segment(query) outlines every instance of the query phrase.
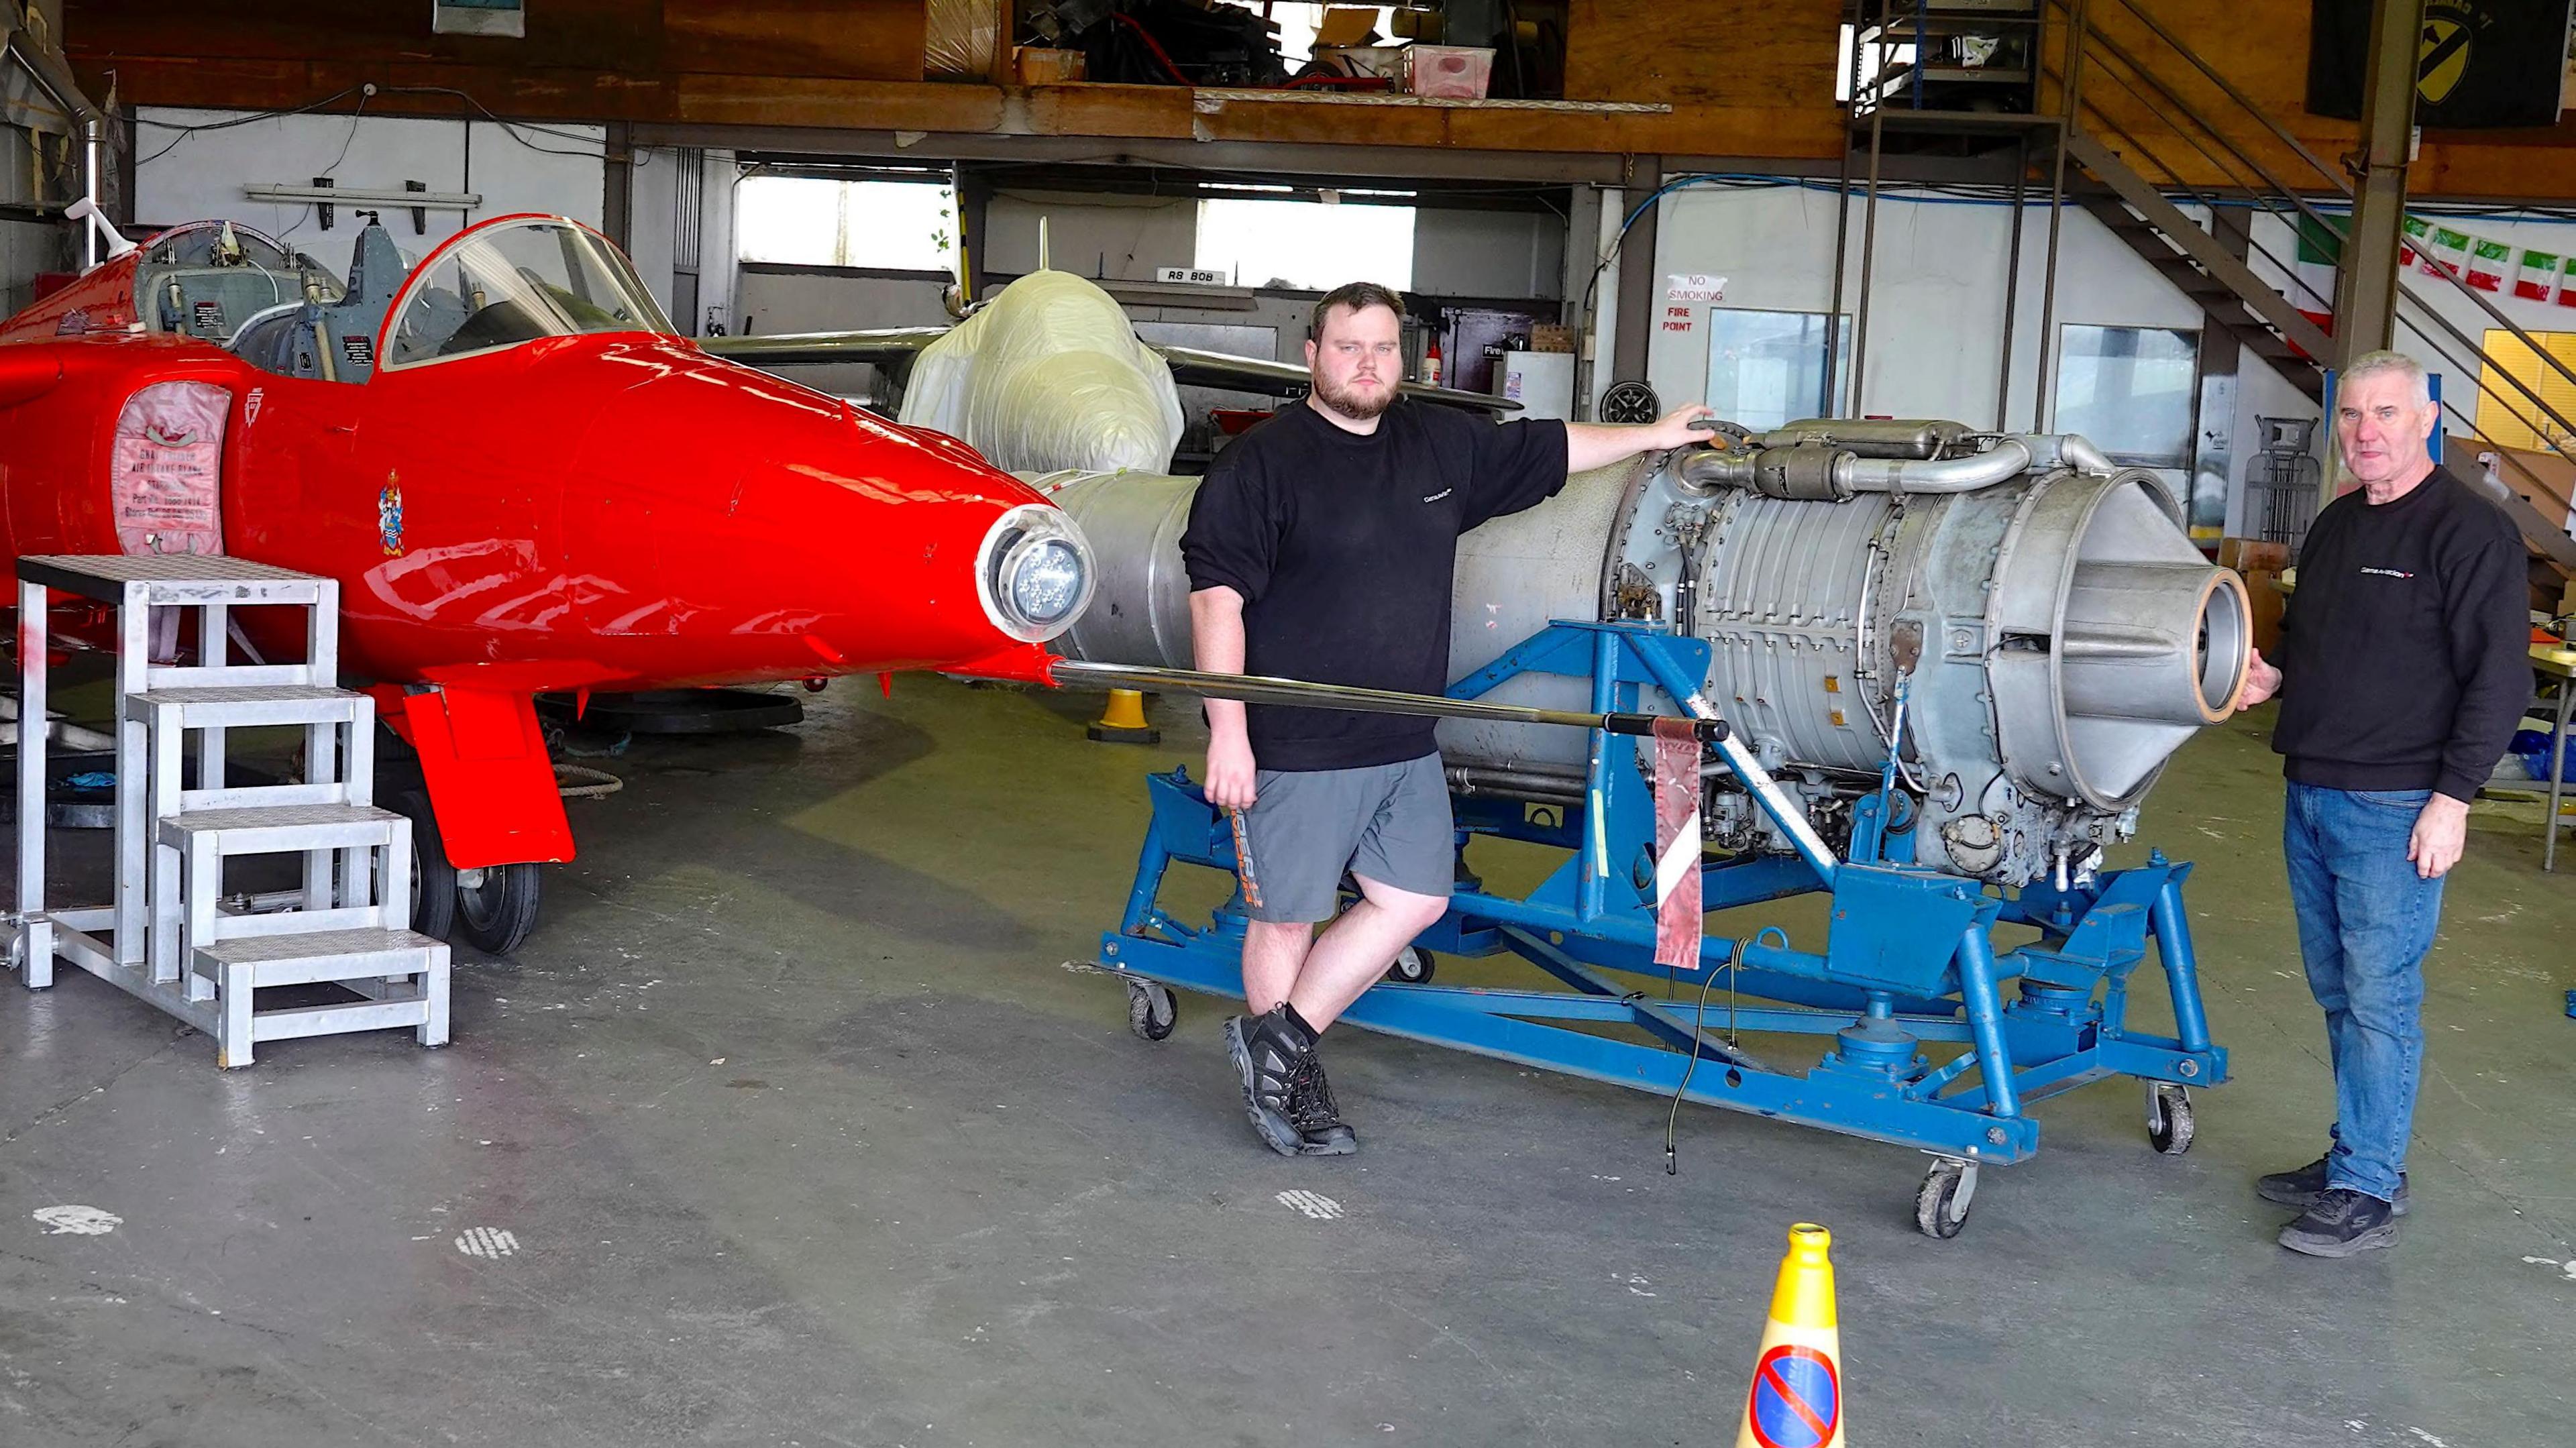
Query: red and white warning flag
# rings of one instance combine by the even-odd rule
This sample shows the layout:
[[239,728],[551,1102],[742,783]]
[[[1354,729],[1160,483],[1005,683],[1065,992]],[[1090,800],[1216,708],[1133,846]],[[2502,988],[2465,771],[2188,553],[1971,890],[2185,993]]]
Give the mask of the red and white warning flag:
[[1671,968],[1697,968],[1703,933],[1701,786],[1700,779],[1701,745],[1690,718],[1657,718],[1654,728],[1655,771],[1654,775],[1657,909],[1656,964]]

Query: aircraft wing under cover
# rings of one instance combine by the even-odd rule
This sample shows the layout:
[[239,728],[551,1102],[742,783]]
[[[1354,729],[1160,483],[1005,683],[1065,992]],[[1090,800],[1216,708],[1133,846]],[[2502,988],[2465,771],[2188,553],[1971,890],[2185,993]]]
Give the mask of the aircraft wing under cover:
[[[1310,386],[1310,375],[1304,366],[1167,344],[1146,343],[1171,363],[1176,382],[1182,385],[1245,391],[1285,397],[1302,396]],[[1491,395],[1408,382],[1402,386],[1403,394],[1424,401],[1501,412],[1519,411],[1521,404]]]
[[907,366],[920,352],[951,330],[942,326],[817,333],[713,337],[700,340],[701,348],[710,354],[764,369],[781,365],[865,363],[898,370]]
[[[759,368],[836,363],[869,363],[903,374],[923,350],[950,330],[944,327],[911,327],[837,332],[705,338],[700,345],[710,354]],[[1311,382],[1306,369],[1298,365],[1174,345],[1146,343],[1170,364],[1177,384],[1290,397],[1303,395]],[[1518,412],[1520,404],[1483,393],[1406,383],[1402,392],[1420,400],[1497,412]]]

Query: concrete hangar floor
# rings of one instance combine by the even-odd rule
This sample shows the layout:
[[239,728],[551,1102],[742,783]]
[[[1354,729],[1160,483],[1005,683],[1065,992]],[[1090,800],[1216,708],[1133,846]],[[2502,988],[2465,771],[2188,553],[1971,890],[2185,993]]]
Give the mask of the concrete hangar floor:
[[[1788,1223],[1812,1217],[1833,1228],[1854,1444],[2564,1445],[2576,1415],[2576,1021],[2565,1019],[2576,894],[2537,871],[2538,816],[2479,813],[2433,962],[2412,1205],[2398,1249],[2338,1263],[2284,1253],[2250,1178],[2313,1156],[2331,1109],[2321,1027],[2300,976],[2278,853],[2279,791],[2262,712],[2194,741],[2150,800],[2139,841],[2205,861],[2191,888],[2214,1024],[2236,1079],[2199,1097],[2198,1145],[2178,1159],[2148,1149],[2135,1087],[2109,1082],[2041,1105],[2047,1145],[2033,1162],[1987,1173],[1967,1232],[1940,1243],[1912,1226],[1913,1153],[1709,1109],[1682,1112],[1679,1177],[1663,1174],[1661,1100],[1362,1033],[1336,1034],[1333,1081],[1366,1146],[1355,1158],[1282,1161],[1247,1132],[1207,998],[1183,997],[1180,1030],[1158,1046],[1131,1035],[1118,982],[1078,971],[1122,903],[1144,814],[1141,773],[1198,760],[1192,709],[1164,704],[1160,750],[1087,744],[1074,700],[906,679],[890,701],[848,686],[811,701],[805,726],[743,740],[636,740],[617,796],[574,804],[582,857],[550,873],[546,918],[514,960],[457,957],[453,1046],[425,1053],[398,1032],[282,1043],[246,1072],[217,1072],[207,1041],[83,974],[0,1003],[0,1443],[15,1445],[784,1445],[1725,1443],[1732,1434]],[[61,1230],[67,1204],[122,1219],[105,1233]]]

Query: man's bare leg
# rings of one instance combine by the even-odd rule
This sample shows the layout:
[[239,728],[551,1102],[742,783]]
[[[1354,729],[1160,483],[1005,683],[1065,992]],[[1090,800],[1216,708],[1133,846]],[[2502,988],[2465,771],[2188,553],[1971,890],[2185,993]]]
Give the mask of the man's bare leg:
[[1253,1016],[1265,1015],[1288,999],[1310,954],[1313,937],[1313,924],[1249,921],[1241,961],[1245,998]]
[[[1302,967],[1293,972],[1286,996],[1300,1017],[1319,1034],[1384,974],[1398,953],[1446,912],[1447,898],[1404,891],[1363,876],[1357,878],[1364,897],[1330,926],[1305,954]],[[1253,971],[1250,943],[1247,939],[1245,971],[1249,990]]]

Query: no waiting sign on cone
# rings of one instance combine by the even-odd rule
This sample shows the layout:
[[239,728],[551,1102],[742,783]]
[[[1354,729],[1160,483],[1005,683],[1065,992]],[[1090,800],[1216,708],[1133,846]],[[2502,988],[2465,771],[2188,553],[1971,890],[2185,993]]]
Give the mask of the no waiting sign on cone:
[[1740,1425],[1737,1448],[1844,1448],[1843,1384],[1840,1372],[1838,1320],[1827,1228],[1809,1223],[1793,1225]]

